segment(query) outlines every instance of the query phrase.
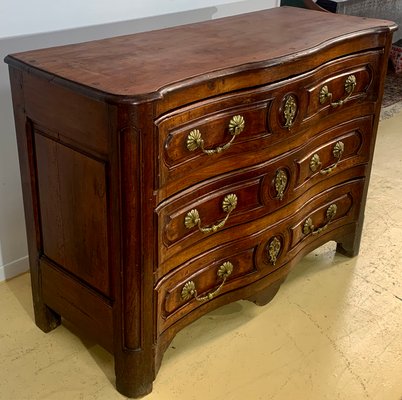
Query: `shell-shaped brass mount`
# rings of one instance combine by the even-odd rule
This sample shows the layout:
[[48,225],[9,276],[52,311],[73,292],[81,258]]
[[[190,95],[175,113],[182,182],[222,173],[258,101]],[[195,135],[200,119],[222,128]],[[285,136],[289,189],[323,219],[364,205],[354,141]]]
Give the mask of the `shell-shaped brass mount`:
[[316,172],[319,168],[321,166],[321,162],[319,154],[315,153],[310,160],[309,165],[310,169],[312,172]]
[[237,194],[230,194],[226,196],[225,197],[222,203],[222,208],[224,212],[230,212],[234,210],[236,208],[238,199],[236,195]]
[[201,133],[197,128],[193,130],[188,134],[186,144],[188,151],[194,151],[198,149],[201,149],[203,153],[208,154],[206,155],[218,154],[227,149],[231,146],[235,138],[244,130],[245,126],[245,121],[244,117],[240,115],[236,115],[231,118],[228,125],[228,131],[232,137],[229,142],[223,145],[217,147],[213,149],[204,149],[204,140]]
[[187,213],[185,217],[185,224],[186,228],[190,229],[197,225],[200,221],[199,213],[197,209],[193,209]]
[[189,151],[193,151],[197,149],[203,145],[203,140],[201,134],[201,132],[197,129],[193,129],[189,134],[187,138],[187,148]]
[[237,116],[232,117],[230,121],[229,122],[229,133],[232,135],[238,135],[244,130],[245,126],[245,122],[244,117],[240,115],[235,115]]
[[186,282],[182,289],[181,294],[181,298],[186,301],[194,297],[198,301],[202,302],[213,298],[219,293],[227,279],[231,275],[233,271],[233,264],[229,261],[225,261],[218,269],[217,274],[218,278],[222,280],[221,284],[219,285],[217,289],[211,292],[204,296],[198,296],[197,290],[194,281],[190,281]]
[[195,283],[192,281],[187,281],[181,291],[181,296],[183,300],[187,300],[194,296],[194,295],[196,292]]
[[343,142],[341,141],[337,141],[335,145],[333,151],[333,156],[339,160],[341,158],[344,151],[344,147],[345,147]]

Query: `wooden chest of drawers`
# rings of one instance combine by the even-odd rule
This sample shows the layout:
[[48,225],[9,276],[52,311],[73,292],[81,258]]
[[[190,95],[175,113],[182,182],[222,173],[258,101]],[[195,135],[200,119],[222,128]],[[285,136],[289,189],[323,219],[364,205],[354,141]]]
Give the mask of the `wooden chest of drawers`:
[[336,240],[339,251],[351,256],[358,253],[365,202],[392,31],[396,28],[393,23],[285,7],[158,31],[8,56],[24,195],[36,323],[44,332],[55,328],[64,316],[114,354],[117,390],[133,398],[149,392],[166,348],[178,330],[205,313],[228,302],[246,298],[260,305],[269,301],[300,257],[329,240]]

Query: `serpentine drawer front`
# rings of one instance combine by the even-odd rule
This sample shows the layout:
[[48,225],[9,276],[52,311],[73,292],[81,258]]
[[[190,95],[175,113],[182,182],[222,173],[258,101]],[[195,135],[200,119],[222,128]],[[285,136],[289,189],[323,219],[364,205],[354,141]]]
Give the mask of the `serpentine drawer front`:
[[337,250],[351,257],[358,254],[367,191],[392,32],[397,27],[390,22],[284,7],[157,31],[16,54],[8,56],[26,218],[35,318],[36,323],[45,333],[57,327],[62,316],[114,354],[117,390],[128,397],[138,397],[150,392],[165,351],[175,334],[200,316],[229,302],[246,299],[262,306],[272,298],[291,269],[303,255],[330,240],[337,241]]
[[[347,57],[334,61],[284,83],[276,83],[252,90],[229,94],[180,109],[161,117],[156,122],[159,134],[159,151],[162,156],[160,160],[159,185],[163,186],[173,181],[177,191],[180,184],[184,187],[193,182],[209,177],[217,170],[222,173],[232,169],[231,164],[235,155],[239,166],[247,166],[266,159],[266,152],[261,153],[262,149],[274,150],[273,145],[290,138],[297,140],[301,138],[305,129],[314,129],[314,124],[325,114],[340,113],[343,105],[351,109],[353,105],[377,101],[379,78],[372,72],[378,69],[378,63],[382,52],[376,51]],[[298,129],[302,124],[303,130]]]
[[[175,322],[189,314],[194,309],[204,305],[203,312],[209,311],[213,305],[213,300],[227,293],[256,281],[280,267],[292,252],[297,253],[318,235],[325,235],[353,222],[358,216],[359,207],[364,181],[362,179],[335,186],[324,194],[319,194],[306,201],[303,199],[304,207],[296,213],[274,223],[268,219],[263,220],[263,231],[260,225],[245,227],[245,231],[255,229],[255,232],[247,232],[251,239],[247,242],[248,248],[240,251],[243,242],[230,242],[223,246],[216,247],[210,252],[206,252],[190,260],[163,277],[156,286],[160,310],[158,314],[160,318],[158,332],[162,331]],[[225,268],[225,263],[230,263],[229,272]]]

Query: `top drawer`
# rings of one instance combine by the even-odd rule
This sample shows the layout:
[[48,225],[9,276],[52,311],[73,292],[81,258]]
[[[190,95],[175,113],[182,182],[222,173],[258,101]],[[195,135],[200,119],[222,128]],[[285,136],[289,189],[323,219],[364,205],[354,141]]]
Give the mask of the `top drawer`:
[[159,149],[160,154],[156,187],[160,189],[160,200],[190,185],[215,175],[262,162],[304,142],[320,131],[362,113],[362,106],[366,114],[374,112],[373,103],[377,100],[378,82],[376,75],[382,51],[372,51],[346,57],[325,64],[307,73],[288,80],[249,90],[225,95],[189,105],[163,116],[155,121],[158,133]]

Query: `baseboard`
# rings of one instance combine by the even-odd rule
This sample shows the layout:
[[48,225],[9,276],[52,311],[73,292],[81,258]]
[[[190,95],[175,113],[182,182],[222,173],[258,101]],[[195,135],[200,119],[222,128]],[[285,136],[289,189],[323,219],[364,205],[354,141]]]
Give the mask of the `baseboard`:
[[29,266],[28,255],[17,260],[15,260],[10,263],[0,266],[0,281],[8,280],[29,270]]

